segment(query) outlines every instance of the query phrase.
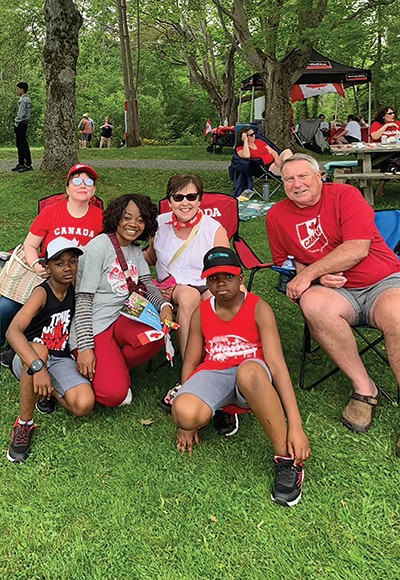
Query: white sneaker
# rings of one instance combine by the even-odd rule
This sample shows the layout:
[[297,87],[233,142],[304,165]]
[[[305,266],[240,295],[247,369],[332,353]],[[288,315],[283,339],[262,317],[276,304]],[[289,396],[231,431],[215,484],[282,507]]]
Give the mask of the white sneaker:
[[131,404],[132,400],[132,392],[130,388],[129,388],[126,396],[124,400],[117,406],[121,407],[122,406]]

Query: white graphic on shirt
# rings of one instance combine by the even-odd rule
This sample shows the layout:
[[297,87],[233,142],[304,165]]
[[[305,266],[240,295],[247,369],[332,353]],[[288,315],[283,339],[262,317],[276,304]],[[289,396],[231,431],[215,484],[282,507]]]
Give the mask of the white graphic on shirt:
[[115,260],[108,275],[108,280],[114,293],[118,295],[125,295],[128,291],[128,285],[126,280],[126,276],[130,276],[134,283],[137,284],[138,280],[138,271],[136,265],[127,260],[127,264],[128,268],[125,273],[122,270],[118,258],[115,258]]
[[91,229],[72,226],[63,226],[54,229],[54,233],[56,237],[63,236],[69,236],[73,235],[86,237],[91,239],[94,238],[94,230]]
[[303,248],[312,253],[318,252],[322,252],[324,248],[328,245],[328,240],[320,223],[320,218],[319,214],[316,218],[297,224],[296,227],[298,238]]
[[209,355],[210,360],[220,362],[226,361],[226,360],[239,357],[242,358],[252,358],[256,357],[257,351],[257,344],[247,341],[242,337],[234,335],[225,335],[221,336],[215,336],[209,341],[207,350]]
[[34,339],[33,342],[38,342],[44,344],[48,350],[59,351],[63,351],[65,350],[69,335],[69,327],[71,319],[71,312],[69,308],[68,310],[55,313],[51,316],[49,325],[44,327],[42,331],[41,336]]

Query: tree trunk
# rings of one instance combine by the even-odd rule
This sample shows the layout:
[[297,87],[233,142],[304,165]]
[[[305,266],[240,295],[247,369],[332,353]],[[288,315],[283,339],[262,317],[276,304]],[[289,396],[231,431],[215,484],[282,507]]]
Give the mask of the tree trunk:
[[40,169],[47,170],[67,170],[78,161],[76,146],[75,93],[76,65],[79,52],[78,39],[79,31],[83,20],[72,0],[45,0],[45,15],[46,37],[44,52],[44,65],[46,77],[46,110],[44,156]]
[[[291,134],[290,129],[290,115],[291,111],[290,98],[292,85],[290,79],[290,75],[286,67],[279,62],[275,62],[268,66],[267,70],[259,71],[264,85],[265,95],[265,118],[266,134],[270,140],[283,149],[289,147]],[[275,90],[269,90],[272,85]]]
[[134,74],[132,60],[127,19],[126,0],[116,0],[118,9],[119,31],[123,71],[125,96],[127,103],[127,125],[126,146],[131,147],[139,146],[141,143],[139,128],[137,104]]

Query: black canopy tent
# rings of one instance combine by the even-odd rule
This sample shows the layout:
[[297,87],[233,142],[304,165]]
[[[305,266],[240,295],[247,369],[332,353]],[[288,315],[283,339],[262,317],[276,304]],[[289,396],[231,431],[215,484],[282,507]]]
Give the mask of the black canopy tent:
[[[369,83],[369,106],[368,111],[369,125],[371,122],[371,86],[372,72],[368,69],[361,69],[354,67],[343,65],[319,53],[315,50],[312,50],[308,65],[303,73],[295,84],[299,85],[312,84],[335,83],[342,83],[345,88],[359,84]],[[255,91],[264,90],[260,75],[256,73],[242,81],[239,103],[239,110],[241,105],[241,99],[242,91],[252,91],[252,97],[251,118],[253,115],[254,97]]]

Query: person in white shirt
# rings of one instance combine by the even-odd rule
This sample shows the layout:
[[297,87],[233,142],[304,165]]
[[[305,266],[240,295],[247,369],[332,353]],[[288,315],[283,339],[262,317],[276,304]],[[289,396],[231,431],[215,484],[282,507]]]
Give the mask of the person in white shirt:
[[334,142],[337,144],[347,144],[357,142],[361,142],[361,127],[357,117],[354,115],[348,115],[347,123],[343,130],[334,137]]

